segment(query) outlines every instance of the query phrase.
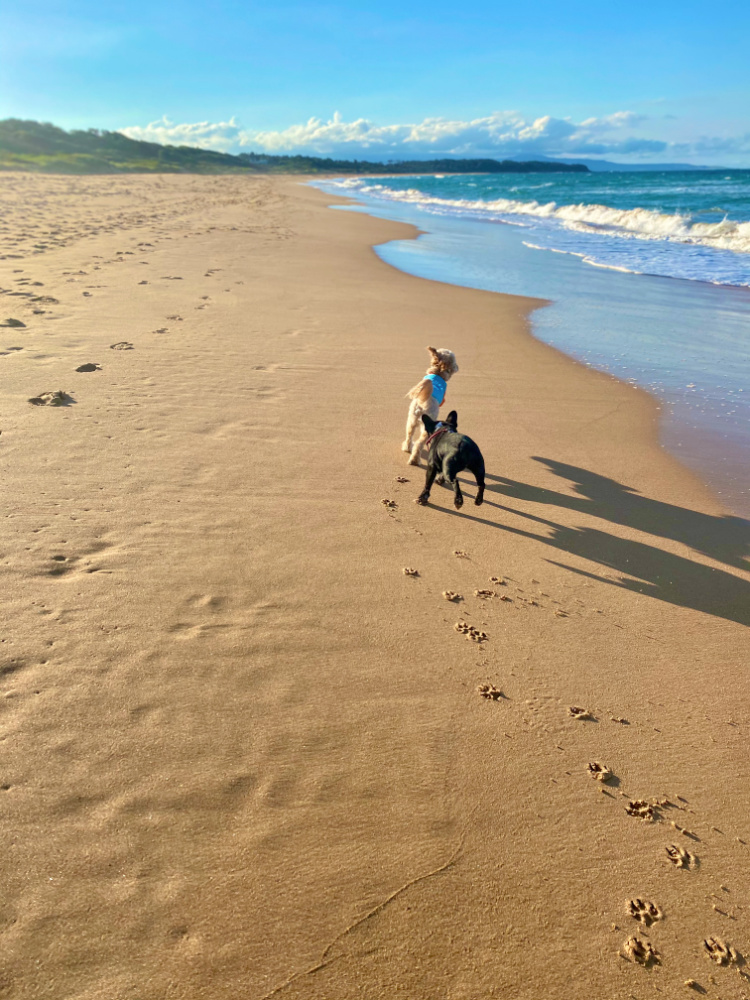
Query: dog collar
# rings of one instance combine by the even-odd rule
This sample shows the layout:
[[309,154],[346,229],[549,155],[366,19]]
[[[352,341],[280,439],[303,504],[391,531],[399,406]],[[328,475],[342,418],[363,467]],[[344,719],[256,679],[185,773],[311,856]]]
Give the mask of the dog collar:
[[441,423],[426,440],[425,447],[429,448],[432,442],[440,436],[453,429],[450,425]]

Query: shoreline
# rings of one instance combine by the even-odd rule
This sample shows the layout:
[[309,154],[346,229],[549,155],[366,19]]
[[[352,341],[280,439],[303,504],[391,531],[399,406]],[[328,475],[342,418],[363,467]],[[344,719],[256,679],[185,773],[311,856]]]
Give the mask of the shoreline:
[[[743,316],[750,320],[750,300],[740,288],[679,279],[683,290],[658,277],[599,266],[583,269],[576,255],[560,250],[538,255],[539,248],[523,239],[518,246],[515,230],[480,222],[430,216],[433,224],[425,223],[420,213],[395,203],[383,202],[350,194],[355,210],[428,228],[420,248],[403,241],[382,246],[377,253],[386,263],[417,276],[475,289],[549,297],[553,305],[549,314],[537,314],[532,324],[532,334],[577,362],[645,390],[662,410],[660,441],[667,452],[687,467],[741,518],[750,516],[750,480],[744,472],[750,444],[743,419],[744,400],[750,387],[740,343]],[[727,381],[720,368],[721,344],[736,364],[735,376]],[[712,352],[703,348],[702,328],[713,322],[716,344]]]
[[[750,945],[746,743],[750,706],[745,674],[750,597],[746,539],[708,491],[657,443],[651,398],[528,335],[533,300],[425,280],[383,264],[373,247],[414,234],[407,225],[328,208],[331,198],[295,179],[43,178],[5,189],[12,260],[2,261],[5,314],[27,325],[1,331],[5,385],[0,461],[9,500],[0,535],[4,574],[3,695],[4,983],[12,1000],[69,994],[95,1000],[122,995],[307,1000],[455,995],[520,1000],[623,1000],[652,986],[679,996],[688,977],[710,988],[701,940],[716,933],[745,953]],[[483,450],[489,474],[485,505],[453,509],[449,492],[436,487],[428,509],[414,505],[422,477],[399,450],[407,409],[404,395],[425,369],[428,343],[455,349],[461,371],[448,384],[447,402]],[[649,970],[618,955],[633,933],[651,940],[662,961]],[[666,918],[646,930],[625,911],[633,897],[654,901]],[[680,871],[664,855],[673,839],[700,858],[700,866]],[[58,387],[76,401],[60,408],[28,405],[28,398]],[[715,968],[727,998],[739,1000],[742,982],[732,969]],[[488,632],[488,641],[474,644],[453,628],[460,619]],[[636,800],[652,803],[650,823],[625,811]],[[614,772],[609,784],[591,780],[592,760]],[[63,246],[35,253],[50,228]]]
[[[528,335],[543,348],[551,351],[562,360],[573,365],[579,370],[600,376],[618,385],[624,390],[633,390],[640,395],[644,407],[650,411],[649,421],[653,429],[649,436],[649,445],[657,451],[659,460],[673,463],[692,483],[692,487],[705,497],[710,497],[712,502],[725,513],[732,513],[710,485],[702,482],[696,472],[665,448],[661,441],[661,427],[663,406],[655,394],[642,386],[630,383],[624,379],[598,368],[590,367],[562,349],[536,335],[531,317],[536,311],[554,305],[554,299],[530,299],[539,303],[530,307],[528,314]],[[401,273],[416,277],[420,280],[472,291],[481,291],[470,286],[446,280],[416,275],[377,255],[377,246],[372,246],[379,261]],[[360,209],[370,218],[383,218],[369,213],[367,204],[352,197],[321,192],[332,204]],[[398,225],[407,225],[414,229],[412,236],[401,237],[397,239],[415,239],[423,235],[430,235],[430,231],[420,229],[415,225],[393,218]],[[484,293],[514,298],[525,298],[514,293],[491,290]],[[684,281],[688,279],[674,278],[667,280]],[[733,289],[737,286],[724,286]]]

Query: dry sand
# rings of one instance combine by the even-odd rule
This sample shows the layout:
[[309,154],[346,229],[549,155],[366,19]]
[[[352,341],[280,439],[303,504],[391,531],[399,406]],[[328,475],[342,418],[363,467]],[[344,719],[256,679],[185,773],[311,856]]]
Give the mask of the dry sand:
[[[738,999],[750,993],[743,959],[720,967],[703,952],[711,934],[750,954],[749,648],[748,523],[732,517],[656,443],[656,406],[644,393],[578,366],[530,336],[526,317],[539,303],[420,280],[381,264],[370,245],[414,234],[407,226],[327,209],[332,200],[290,178],[180,177],[76,178],[2,175],[0,315],[26,324],[0,327],[3,617],[0,639],[1,998],[213,998],[610,1000],[701,995]],[[461,366],[446,399],[483,450],[490,476],[485,506],[453,510],[449,491],[435,487],[429,509],[412,504],[424,477],[400,452],[409,389],[426,369],[426,344],[453,348]],[[618,955],[633,934],[652,944],[662,960],[647,968]],[[647,928],[626,911],[635,898],[654,903],[664,917]],[[666,855],[672,843],[698,857],[698,866],[679,868]],[[480,645],[453,629],[459,619],[489,633]],[[652,803],[652,822],[627,813],[631,799]],[[60,390],[65,406],[31,405],[27,399]],[[586,767],[595,760],[613,771],[609,783],[593,780]],[[495,685],[503,697],[481,697],[481,684]]]

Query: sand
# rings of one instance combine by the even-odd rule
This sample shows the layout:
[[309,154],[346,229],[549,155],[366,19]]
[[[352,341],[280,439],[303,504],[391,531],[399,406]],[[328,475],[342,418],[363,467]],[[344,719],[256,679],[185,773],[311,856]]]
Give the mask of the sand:
[[[658,996],[744,997],[750,986],[741,955],[750,952],[749,646],[748,523],[733,517],[657,443],[657,406],[640,391],[577,365],[529,335],[528,315],[544,303],[436,284],[398,272],[379,261],[371,245],[415,235],[410,227],[327,208],[333,200],[289,177],[49,177],[2,175],[0,316],[26,325],[0,327],[3,612],[0,661],[1,998],[213,998],[613,1000]],[[409,389],[425,371],[428,344],[455,350],[461,370],[448,385],[447,403],[483,450],[489,475],[486,502],[454,510],[450,491],[435,487],[430,508],[414,505],[425,475],[400,453]],[[489,636],[480,643],[453,627],[459,620]]]

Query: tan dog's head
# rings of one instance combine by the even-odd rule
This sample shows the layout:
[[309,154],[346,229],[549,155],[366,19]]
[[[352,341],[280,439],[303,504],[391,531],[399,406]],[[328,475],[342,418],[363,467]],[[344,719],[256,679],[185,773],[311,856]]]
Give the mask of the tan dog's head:
[[428,370],[428,374],[434,374],[439,375],[447,381],[451,376],[459,371],[459,368],[454,353],[447,349],[437,349],[431,346],[427,348],[431,356],[431,364]]

